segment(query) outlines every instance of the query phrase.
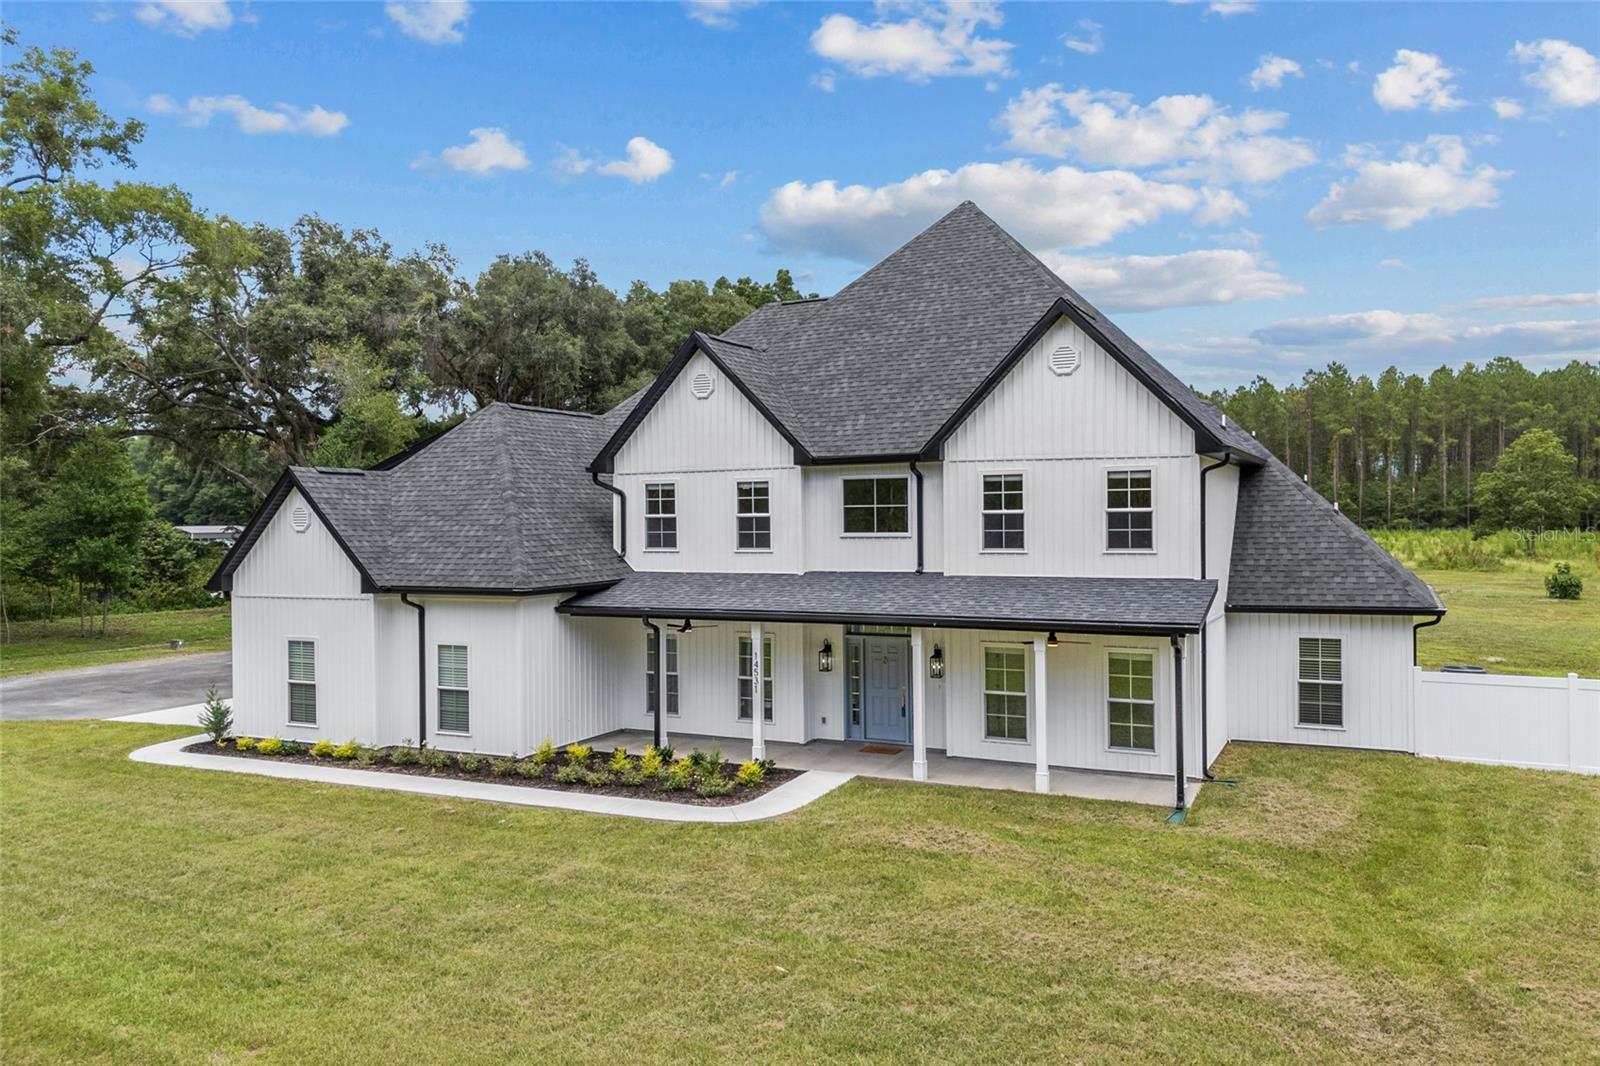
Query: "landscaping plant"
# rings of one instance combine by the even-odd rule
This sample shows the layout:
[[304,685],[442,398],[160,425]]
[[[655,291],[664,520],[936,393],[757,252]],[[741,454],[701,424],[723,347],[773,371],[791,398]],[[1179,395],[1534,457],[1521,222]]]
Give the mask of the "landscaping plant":
[[513,758],[490,758],[489,763],[490,773],[495,776],[509,776],[516,772],[518,761]]
[[356,759],[363,748],[356,740],[352,739],[333,747],[330,755],[335,759],[348,761]]
[[335,747],[331,740],[324,738],[316,741],[310,748],[309,753],[313,758],[328,758],[332,757]]
[[249,751],[255,749],[256,743],[254,739],[246,736],[242,736],[235,739],[235,744],[236,750],[243,751]]
[[593,749],[589,746],[578,743],[572,743],[566,747],[566,757],[569,764],[574,764],[585,768],[592,754]]
[[664,757],[662,752],[654,747],[649,747],[639,759],[639,770],[644,778],[653,780],[659,776],[664,764]]
[[285,742],[276,737],[269,737],[258,740],[255,747],[260,754],[272,756],[283,754],[286,748]]
[[583,765],[576,763],[570,762],[558,768],[555,774],[555,780],[560,783],[567,784],[583,783],[587,777],[587,771]]
[[479,773],[485,763],[483,757],[474,755],[458,755],[456,759],[458,768],[463,772],[473,774]]
[[219,747],[225,738],[231,733],[233,724],[229,705],[219,697],[216,688],[207,689],[206,699],[199,717],[199,724]]
[[555,763],[558,758],[557,752],[551,740],[546,737],[532,757],[535,763],[540,766],[547,766]]
[[542,777],[546,770],[548,764],[539,762],[537,758],[533,759],[516,761],[514,769],[518,776],[529,779],[536,779]]
[[753,787],[762,783],[766,775],[767,769],[761,762],[747,761],[740,765],[734,777],[739,784],[746,787]]
[[614,749],[610,759],[609,768],[612,772],[620,774],[628,769],[633,762],[624,748],[619,747]]
[[734,786],[732,781],[719,775],[703,776],[696,791],[702,797],[710,798],[724,796],[731,792]]
[[1575,600],[1580,598],[1583,585],[1582,578],[1573,573],[1571,564],[1566,562],[1558,562],[1551,573],[1544,578],[1544,584],[1549,598]]
[[450,756],[447,752],[434,748],[423,746],[419,751],[420,763],[430,769],[439,770],[447,768],[450,762]]

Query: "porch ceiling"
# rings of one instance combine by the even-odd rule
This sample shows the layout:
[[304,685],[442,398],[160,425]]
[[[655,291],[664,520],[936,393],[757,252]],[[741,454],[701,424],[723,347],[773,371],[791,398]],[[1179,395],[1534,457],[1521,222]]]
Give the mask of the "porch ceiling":
[[803,574],[635,572],[607,589],[575,596],[558,609],[576,615],[904,625],[930,627],[1033,630],[1160,635],[1199,631],[1218,587],[1214,580],[1165,578],[1011,577],[931,573],[818,571]]

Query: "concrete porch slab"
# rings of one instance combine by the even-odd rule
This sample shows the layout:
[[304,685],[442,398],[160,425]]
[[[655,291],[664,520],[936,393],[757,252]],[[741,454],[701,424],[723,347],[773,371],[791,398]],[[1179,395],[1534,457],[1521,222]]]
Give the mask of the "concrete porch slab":
[[[864,752],[863,747],[888,748],[896,746],[877,742],[816,740],[803,744],[768,741],[766,756],[785,767],[911,782],[912,749],[906,746],[893,755]],[[1175,782],[1169,777],[1051,767],[1051,794],[1080,798],[1122,801],[1169,808],[1175,804]],[[946,756],[942,750],[929,749],[929,783],[1034,792],[1034,765],[1030,764]],[[743,760],[750,757],[749,739],[670,733],[667,740],[680,753],[717,746],[726,759]],[[641,730],[621,730],[587,740],[601,753],[620,746],[637,753],[650,744],[653,735]],[[1187,791],[1191,803],[1199,791],[1201,781],[1190,779]]]

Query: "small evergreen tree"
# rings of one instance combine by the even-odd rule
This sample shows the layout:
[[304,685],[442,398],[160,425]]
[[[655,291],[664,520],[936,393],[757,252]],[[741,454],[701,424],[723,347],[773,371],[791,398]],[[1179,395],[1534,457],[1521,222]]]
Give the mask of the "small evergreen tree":
[[230,707],[227,702],[220,698],[215,687],[207,689],[206,699],[199,717],[199,725],[219,745],[231,734],[233,726]]

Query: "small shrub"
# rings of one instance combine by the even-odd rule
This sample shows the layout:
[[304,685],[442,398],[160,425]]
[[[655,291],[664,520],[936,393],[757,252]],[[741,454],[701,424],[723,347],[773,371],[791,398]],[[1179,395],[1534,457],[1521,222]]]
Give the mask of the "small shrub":
[[722,761],[719,747],[714,747],[708,752],[695,751],[688,757],[691,767],[697,776],[704,778],[708,778],[721,775],[721,767]]
[[406,745],[389,749],[387,756],[390,763],[397,766],[418,765],[422,760],[420,750]]
[[650,746],[640,758],[638,766],[643,778],[648,779],[656,779],[660,774],[664,764],[664,757],[662,752]]
[[450,762],[450,755],[446,752],[435,748],[423,747],[419,750],[419,761],[426,767],[433,770],[440,770],[446,768]]
[[709,798],[727,795],[733,788],[733,782],[719,775],[703,777],[696,791],[700,796]]
[[257,746],[254,738],[242,736],[235,738],[235,746],[238,751],[248,751],[252,750]]
[[352,739],[344,743],[333,747],[331,755],[334,759],[343,760],[355,760],[362,750],[362,746],[356,740]]
[[206,691],[206,699],[199,717],[199,725],[219,747],[232,730],[233,723],[229,706],[219,697],[216,689],[212,687]]
[[753,787],[762,783],[766,775],[767,770],[760,762],[746,761],[739,766],[735,776],[737,783],[746,787]]
[[667,745],[658,750],[664,765],[670,765],[676,761],[676,755],[675,750],[671,745]]
[[266,737],[256,742],[256,750],[262,754],[272,756],[284,754],[286,746],[282,740],[276,737]]
[[332,741],[325,738],[316,741],[309,750],[309,754],[315,758],[328,758],[332,757],[335,747]]
[[583,783],[587,776],[587,771],[583,766],[573,763],[568,763],[555,771],[555,780],[560,783],[567,784]]
[[381,752],[369,747],[358,745],[353,760],[356,765],[367,767],[375,765],[381,758]]
[[676,791],[688,788],[693,783],[693,772],[688,759],[681,759],[672,763],[660,776],[658,788],[663,791]]
[[635,787],[645,784],[646,777],[639,763],[630,761],[629,765],[617,773],[618,780],[621,784]]
[[488,763],[490,772],[493,776],[508,776],[516,772],[518,761],[512,758],[491,758]]
[[458,755],[456,759],[458,768],[462,771],[469,774],[478,774],[482,769],[485,762],[484,758],[476,755],[465,754]]
[[614,749],[609,762],[609,769],[614,773],[620,774],[629,768],[633,761],[624,748],[619,747]]
[[558,757],[557,752],[552,742],[547,738],[541,744],[532,757],[535,763],[540,766],[547,766],[555,763]]
[[519,761],[515,762],[515,774],[527,779],[536,779],[542,777],[546,771],[548,765],[533,759]]
[[1548,597],[1561,599],[1576,600],[1580,598],[1583,585],[1581,577],[1573,573],[1571,564],[1566,562],[1557,562],[1551,574],[1543,578]]
[[589,746],[578,743],[572,743],[567,746],[565,750],[567,761],[570,764],[582,767],[587,767],[588,762],[594,750]]
[[594,769],[586,772],[583,779],[584,783],[591,788],[605,787],[614,783],[615,777],[608,769]]

